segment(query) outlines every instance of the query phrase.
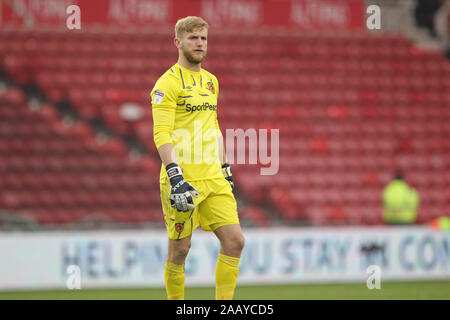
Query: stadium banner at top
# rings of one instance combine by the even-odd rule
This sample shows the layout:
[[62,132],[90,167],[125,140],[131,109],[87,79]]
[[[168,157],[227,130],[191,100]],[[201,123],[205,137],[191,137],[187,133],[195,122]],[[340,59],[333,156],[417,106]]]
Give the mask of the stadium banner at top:
[[[302,228],[244,229],[246,244],[241,258],[238,284],[359,282],[364,286],[369,277],[368,268],[376,265],[380,271],[381,281],[427,279],[450,279],[450,232],[423,227],[381,227],[363,228],[351,227],[329,228]],[[65,289],[75,267],[79,270],[80,288],[164,287],[164,266],[167,250],[167,234],[161,230],[103,231],[22,232],[0,233],[0,290],[19,289],[43,289],[48,288]],[[193,234],[191,248],[185,266],[187,286],[214,286],[214,273],[219,250],[219,244],[213,233],[198,230]]]
[[2,2],[0,26],[10,25],[34,27],[49,26],[65,28],[67,19],[69,15],[65,10],[71,5],[76,5],[80,7],[81,23],[82,29],[93,26],[102,25],[113,27],[172,27],[179,18],[190,15],[202,16],[212,27],[257,27],[264,26],[269,27],[282,26],[308,30],[361,29],[365,27],[365,9],[363,0],[94,0],[16,0]]

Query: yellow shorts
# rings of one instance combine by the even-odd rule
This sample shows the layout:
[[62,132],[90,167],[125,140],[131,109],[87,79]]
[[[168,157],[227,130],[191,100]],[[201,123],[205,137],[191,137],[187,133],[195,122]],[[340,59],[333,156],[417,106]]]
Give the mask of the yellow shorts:
[[186,213],[178,211],[170,205],[170,181],[160,183],[161,200],[164,217],[169,239],[181,239],[191,235],[194,230],[200,225],[204,231],[213,231],[221,226],[235,224],[239,224],[239,220],[237,210],[237,204],[230,185],[228,181],[224,178],[194,181],[188,181],[199,191],[199,198],[193,198],[195,205],[195,209]]

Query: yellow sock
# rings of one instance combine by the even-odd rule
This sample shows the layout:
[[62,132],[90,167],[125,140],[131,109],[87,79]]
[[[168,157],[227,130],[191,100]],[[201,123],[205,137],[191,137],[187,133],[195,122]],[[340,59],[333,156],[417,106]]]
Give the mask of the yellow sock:
[[165,267],[165,279],[166,289],[168,300],[184,300],[184,282],[185,278],[184,271],[184,264],[180,265],[172,263],[166,260]]
[[239,271],[239,263],[240,259],[233,257],[220,254],[217,261],[215,277],[216,279],[216,300],[231,300],[233,297]]

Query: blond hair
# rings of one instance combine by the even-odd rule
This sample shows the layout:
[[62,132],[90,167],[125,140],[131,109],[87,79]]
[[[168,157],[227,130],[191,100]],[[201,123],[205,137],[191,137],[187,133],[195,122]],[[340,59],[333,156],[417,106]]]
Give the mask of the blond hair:
[[207,22],[201,18],[196,16],[187,16],[187,17],[179,19],[176,24],[175,27],[175,37],[180,38],[186,32],[191,32],[195,29],[209,28],[209,26]]

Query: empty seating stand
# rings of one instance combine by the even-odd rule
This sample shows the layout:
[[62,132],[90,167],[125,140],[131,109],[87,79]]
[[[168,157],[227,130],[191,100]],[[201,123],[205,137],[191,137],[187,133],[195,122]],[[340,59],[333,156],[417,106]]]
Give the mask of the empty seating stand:
[[158,194],[159,163],[153,158],[145,157],[137,161],[131,161],[124,153],[125,147],[119,145],[123,142],[111,140],[106,143],[99,142],[91,129],[86,123],[77,122],[72,125],[64,124],[54,106],[44,105],[36,110],[30,109],[28,101],[19,89],[13,88],[0,90],[0,207],[27,217],[38,223],[49,224],[75,223],[90,220],[130,223],[161,221],[160,200]]
[[[280,169],[276,176],[260,176],[259,165],[232,165],[238,190],[255,204],[270,202],[285,222],[306,221],[316,225],[335,224],[381,225],[381,193],[397,168],[403,169],[407,181],[417,188],[420,197],[419,224],[438,216],[449,214],[450,192],[450,64],[442,55],[415,48],[409,40],[400,36],[357,34],[330,35],[303,33],[249,31],[236,37],[237,32],[218,30],[209,45],[205,68],[217,75],[221,86],[218,110],[221,129],[280,129]],[[85,120],[99,118],[118,133],[135,135],[150,151],[148,157],[152,170],[159,164],[152,137],[152,121],[149,94],[156,80],[178,58],[168,32],[138,32],[134,33],[89,31],[74,33],[35,30],[31,31],[5,31],[0,33],[0,53],[3,67],[18,85],[36,84],[54,104],[68,100]],[[14,155],[8,158],[1,156],[2,168],[21,168],[26,160],[36,168],[29,176],[9,170],[2,182],[13,188],[3,196],[3,206],[19,205],[25,198],[26,209],[44,222],[55,217],[63,221],[82,218],[90,208],[113,219],[148,219],[151,214],[160,212],[159,199],[152,199],[157,186],[157,178],[144,179],[140,174],[142,168],[130,162],[118,140],[101,148],[83,121],[68,130],[49,105],[34,113],[26,110],[26,101],[17,95],[14,109],[2,107],[2,123],[16,121],[14,127],[4,124],[3,130],[17,130],[2,134],[1,148]],[[119,110],[124,102],[138,103],[142,108],[142,116],[137,120],[123,119]],[[58,134],[44,143],[37,138],[25,146],[15,137],[37,137],[35,130],[46,136],[48,129]],[[254,206],[244,211],[262,225],[267,224],[267,218]],[[44,122],[31,120],[31,126],[14,113],[45,118]],[[108,195],[113,195],[118,203],[101,205]],[[39,194],[33,187],[39,181],[49,188],[38,185]],[[72,154],[84,154],[76,162]],[[69,190],[74,190],[75,197],[68,199]],[[58,170],[66,172],[59,181]],[[71,142],[57,143],[64,140],[68,134]],[[43,153],[29,156],[30,150]],[[38,168],[44,168],[53,174],[46,174]],[[116,186],[107,192],[104,186]]]

